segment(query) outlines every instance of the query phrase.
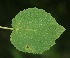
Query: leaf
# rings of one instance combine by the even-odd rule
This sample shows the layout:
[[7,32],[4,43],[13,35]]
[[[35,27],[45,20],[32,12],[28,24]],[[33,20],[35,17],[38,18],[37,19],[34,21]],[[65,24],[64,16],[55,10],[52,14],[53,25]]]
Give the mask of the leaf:
[[16,48],[17,49],[20,51],[25,52],[36,54],[41,54],[45,51],[49,50],[54,44],[55,46],[55,40],[59,38],[61,34],[65,31],[65,28],[57,23],[55,19],[55,18],[52,17],[51,14],[46,12],[45,10],[36,8],[28,8],[28,9],[21,11],[15,16],[16,17],[12,19],[12,26],[14,30],[12,32],[10,36],[11,37],[10,40],[11,42]]

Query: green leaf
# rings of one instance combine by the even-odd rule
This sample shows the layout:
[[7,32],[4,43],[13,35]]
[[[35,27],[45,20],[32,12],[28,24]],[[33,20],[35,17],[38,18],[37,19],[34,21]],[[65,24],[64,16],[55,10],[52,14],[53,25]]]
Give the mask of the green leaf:
[[36,8],[28,8],[28,9],[21,11],[15,16],[16,17],[12,19],[12,26],[14,30],[12,32],[10,38],[11,36],[10,40],[11,42],[16,48],[17,49],[20,51],[25,52],[36,54],[41,54],[45,51],[49,50],[51,46],[52,47],[54,44],[55,46],[55,40],[60,37],[60,36],[65,30],[65,28],[57,23],[55,19],[55,18],[52,17],[51,14],[46,12],[45,10]]

